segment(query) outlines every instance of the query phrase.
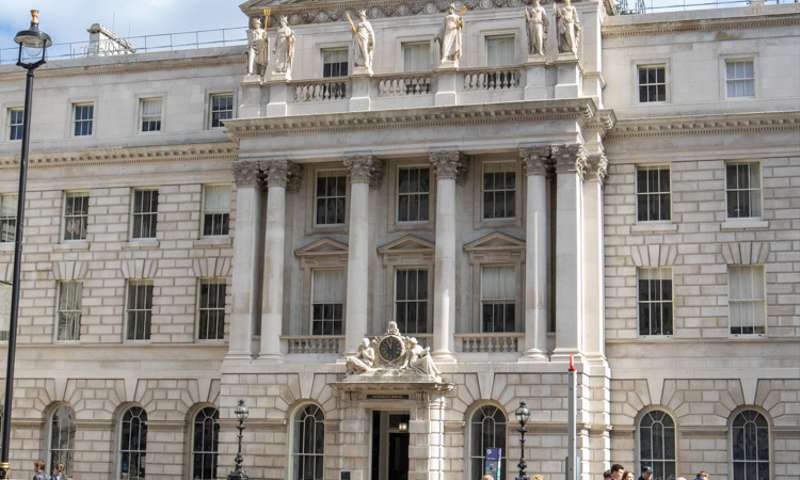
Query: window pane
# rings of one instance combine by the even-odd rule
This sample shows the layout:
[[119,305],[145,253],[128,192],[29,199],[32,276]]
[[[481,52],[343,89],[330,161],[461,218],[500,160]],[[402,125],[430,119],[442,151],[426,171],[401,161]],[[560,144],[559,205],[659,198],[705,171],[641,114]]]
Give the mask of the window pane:
[[404,43],[402,47],[404,59],[404,72],[426,72],[432,69],[430,42],[423,42],[421,43]]
[[515,36],[495,36],[493,37],[486,37],[487,62],[489,67],[515,64],[514,57],[514,50]]

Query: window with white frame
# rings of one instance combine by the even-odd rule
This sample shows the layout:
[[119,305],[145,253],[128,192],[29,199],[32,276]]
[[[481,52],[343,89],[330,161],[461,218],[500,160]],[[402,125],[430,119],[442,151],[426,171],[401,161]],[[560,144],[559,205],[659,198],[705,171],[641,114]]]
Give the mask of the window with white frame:
[[224,121],[232,119],[234,111],[234,98],[232,93],[217,93],[209,95],[209,128],[218,128],[224,126]]
[[321,172],[316,175],[315,204],[315,225],[320,226],[329,226],[344,225],[346,220],[346,210],[347,178],[345,175]]
[[197,412],[194,418],[193,425],[192,460],[192,480],[216,480],[218,477],[218,458],[220,425],[219,420],[219,411],[213,407],[206,407]]
[[151,189],[138,189],[133,192],[132,204],[132,239],[147,239],[156,238],[158,210],[158,201],[159,191]]
[[222,340],[224,336],[225,313],[226,299],[226,284],[224,280],[202,279],[199,286],[199,299],[198,340]]
[[202,220],[203,224],[202,228],[203,236],[207,237],[216,236],[226,236],[229,234],[230,206],[231,187],[227,185],[208,185],[203,187],[203,215]]
[[147,443],[148,423],[148,417],[146,411],[140,407],[130,407],[121,417],[120,431],[119,470],[118,480],[145,480]]
[[404,72],[426,72],[430,71],[432,67],[431,50],[430,42],[407,42],[402,44],[402,49],[404,64]]
[[312,286],[311,329],[312,335],[343,335],[344,330],[343,326],[344,320],[343,308],[345,301],[346,289],[345,270],[337,269],[335,270],[316,270],[312,272]]
[[397,203],[397,222],[427,222],[429,219],[430,185],[430,169],[418,167],[403,167],[398,169]]
[[21,140],[23,136],[24,110],[20,108],[8,108],[9,141]]
[[670,171],[669,167],[647,167],[637,169],[636,183],[637,217],[638,222],[661,221],[667,221],[671,219],[671,194]]
[[638,270],[638,313],[639,335],[645,336],[666,335],[673,335],[673,301],[671,268],[643,268]]
[[0,243],[15,241],[16,227],[16,219],[18,204],[18,196],[15,194],[0,194]]
[[10,318],[11,307],[12,289],[10,284],[0,283],[0,341],[8,341]]
[[738,335],[764,334],[766,322],[765,287],[764,266],[728,266],[729,286],[729,309],[731,334]]
[[80,340],[81,318],[82,290],[82,283],[74,281],[59,282],[59,298],[57,316],[57,334],[56,339],[59,341],[75,341]]
[[738,162],[726,164],[726,194],[727,212],[728,218],[742,218],[761,217],[761,183],[760,166],[758,162]]
[[337,48],[335,49],[323,49],[322,52],[323,74],[323,78],[343,77],[348,75],[348,48]]
[[483,164],[482,192],[483,208],[483,218],[488,220],[495,219],[507,219],[515,217],[516,203],[517,178],[515,164],[507,162],[503,163],[491,162]]
[[487,66],[491,67],[511,65],[515,63],[515,39],[514,35],[495,35],[485,37],[487,62]]
[[127,321],[126,334],[126,340],[149,340],[151,333],[152,307],[153,305],[153,285],[148,282],[138,281],[129,281],[127,289],[126,316]]
[[511,266],[482,266],[480,282],[481,296],[481,328],[483,333],[508,332],[514,332],[517,297],[517,279],[516,269]]
[[88,215],[89,194],[85,192],[67,192],[65,195],[64,218],[64,241],[70,241],[85,240],[87,237]]
[[78,104],[73,104],[73,136],[91,136],[93,132],[94,108],[94,104],[90,103],[82,103]]
[[59,405],[53,411],[50,418],[49,427],[49,444],[48,459],[50,471],[63,465],[63,474],[65,478],[71,475],[73,470],[73,462],[74,448],[76,432],[75,417],[74,410],[67,405]]
[[162,125],[162,106],[163,102],[161,97],[156,97],[154,98],[144,98],[140,100],[140,120],[141,132],[156,132],[161,131]]
[[755,97],[755,86],[754,63],[752,60],[725,60],[726,84],[726,95],[728,98],[751,97]]
[[666,65],[640,65],[637,67],[638,75],[639,103],[662,102],[666,102]]
[[428,269],[397,269],[395,276],[395,320],[400,331],[409,334],[429,333],[428,318]]
[[674,480],[676,476],[676,446],[675,423],[671,416],[662,410],[653,410],[645,414],[640,418],[638,426],[639,448],[639,458],[640,472],[646,466],[652,467],[653,472],[652,480]]
[[483,478],[486,464],[486,451],[490,448],[501,449],[502,454],[501,463],[501,471],[506,472],[506,450],[507,420],[505,414],[495,406],[487,405],[479,408],[474,412],[470,419],[470,472],[469,479],[474,480],[479,480]]
[[292,480],[322,480],[324,473],[324,451],[325,441],[324,414],[318,406],[309,404],[298,409],[293,418],[292,459]]
[[733,480],[770,480],[770,449],[769,426],[765,417],[757,411],[751,410],[746,410],[737,414],[731,423],[731,446],[733,469]]

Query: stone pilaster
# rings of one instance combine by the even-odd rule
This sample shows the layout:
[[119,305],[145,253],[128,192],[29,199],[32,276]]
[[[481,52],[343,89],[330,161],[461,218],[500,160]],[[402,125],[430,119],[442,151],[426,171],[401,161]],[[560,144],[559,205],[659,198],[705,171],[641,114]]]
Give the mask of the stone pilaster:
[[583,263],[584,267],[583,290],[584,299],[583,310],[584,332],[583,345],[587,355],[603,362],[605,349],[604,318],[605,303],[604,299],[603,204],[603,183],[607,173],[608,161],[604,154],[598,153],[587,157],[583,186],[583,222],[584,236]]

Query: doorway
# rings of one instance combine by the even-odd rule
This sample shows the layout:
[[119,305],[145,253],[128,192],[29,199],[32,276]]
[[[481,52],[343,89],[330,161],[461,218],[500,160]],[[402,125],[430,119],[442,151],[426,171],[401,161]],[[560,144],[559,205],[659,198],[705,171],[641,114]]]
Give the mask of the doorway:
[[409,469],[409,414],[404,412],[373,411],[372,416],[371,480],[407,480]]

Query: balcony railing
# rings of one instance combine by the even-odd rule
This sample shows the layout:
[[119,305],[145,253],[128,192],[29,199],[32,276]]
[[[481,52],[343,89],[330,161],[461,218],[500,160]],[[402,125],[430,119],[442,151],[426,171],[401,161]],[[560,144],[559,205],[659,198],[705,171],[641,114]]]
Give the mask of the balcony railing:
[[457,334],[456,338],[461,347],[461,351],[465,353],[516,353],[524,348],[524,338],[525,334],[520,332],[511,332],[507,333],[479,333]]
[[501,68],[496,68],[464,71],[464,81],[463,85],[465,91],[481,91],[508,90],[520,87],[522,74],[521,68],[516,67],[505,67]]
[[377,79],[377,87],[378,95],[382,97],[397,96],[412,96],[427,95],[433,93],[433,77],[432,73],[419,73],[417,74],[404,74],[381,77]]
[[288,350],[288,354],[341,354],[344,350],[344,336],[285,336],[281,338],[287,342]]
[[294,89],[294,100],[299,103],[332,101],[346,99],[348,96],[348,79],[336,78],[338,79],[328,79],[308,81],[293,82],[292,85]]

